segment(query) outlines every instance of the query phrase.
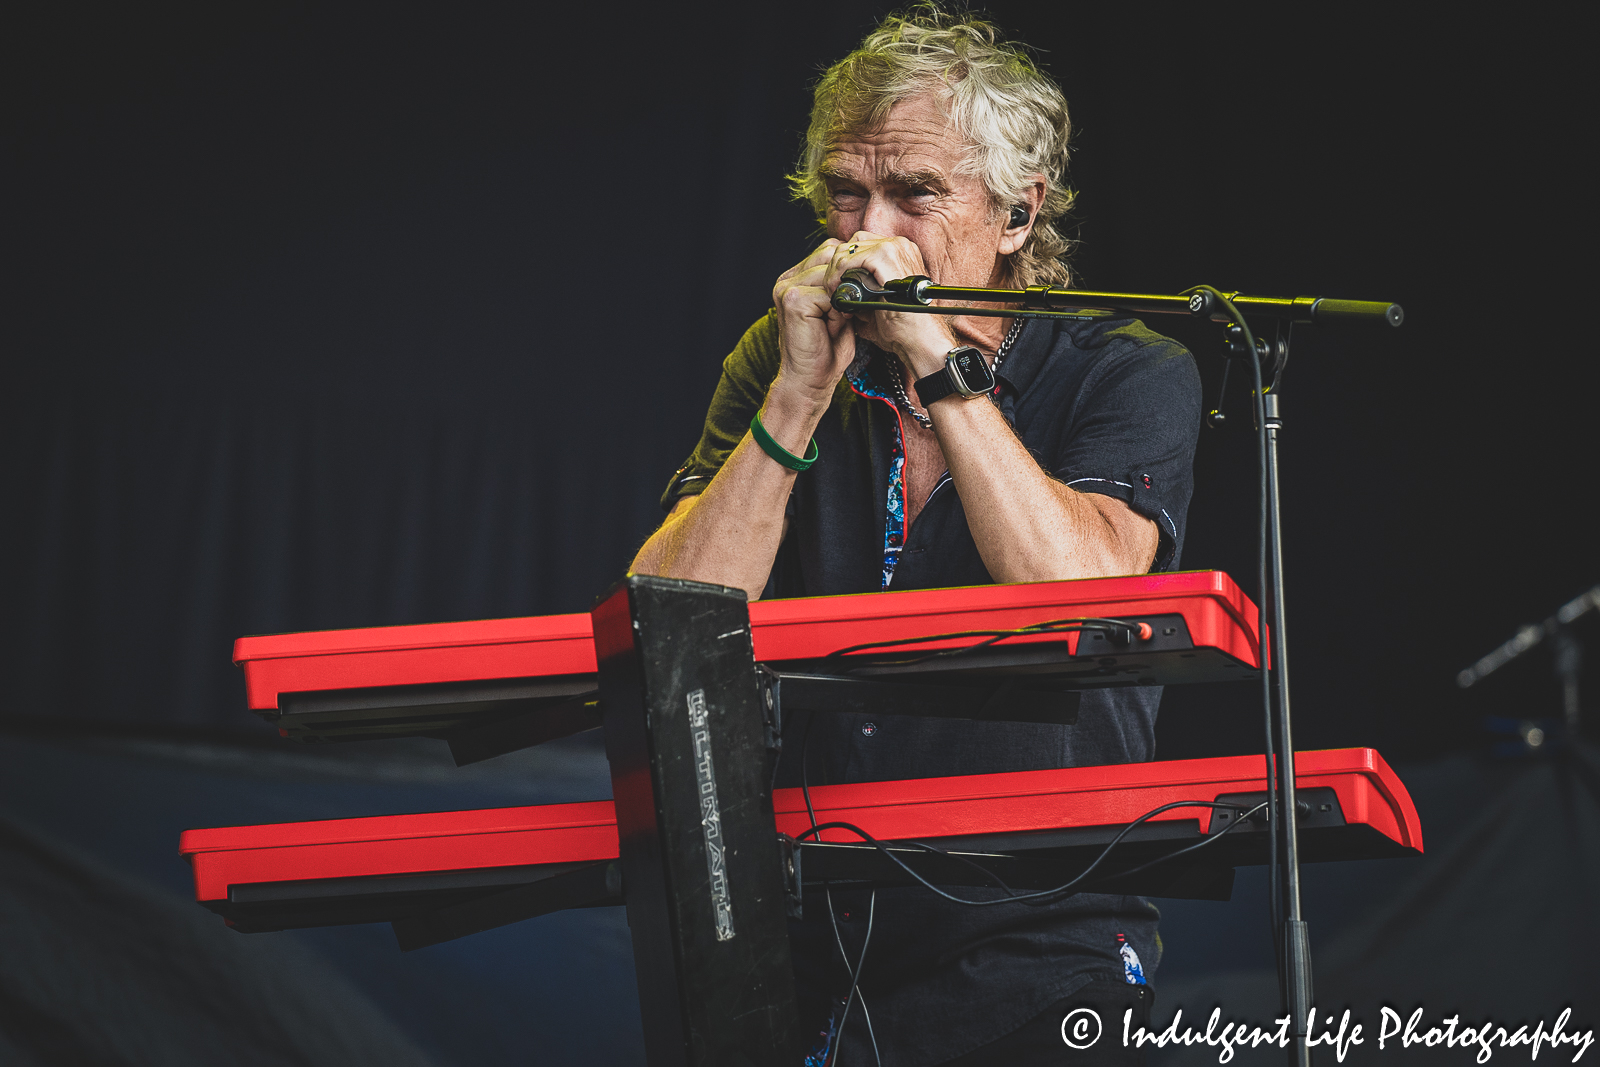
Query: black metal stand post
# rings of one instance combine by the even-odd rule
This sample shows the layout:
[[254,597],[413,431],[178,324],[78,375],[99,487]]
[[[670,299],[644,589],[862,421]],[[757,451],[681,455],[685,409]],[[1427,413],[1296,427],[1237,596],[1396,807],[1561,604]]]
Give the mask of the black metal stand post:
[[787,929],[787,900],[770,791],[768,735],[754,664],[745,593],[716,585],[648,576],[629,576],[604,595],[592,612],[606,740],[618,826],[623,892],[631,934],[649,1067],[762,1067],[800,1060],[801,1052]]
[[1273,831],[1279,837],[1281,891],[1284,908],[1281,942],[1284,1007],[1292,1016],[1291,1032],[1294,1037],[1289,1063],[1303,1067],[1310,1067],[1310,1052],[1307,1042],[1307,1016],[1313,997],[1308,927],[1302,916],[1297,822],[1298,810],[1289,691],[1279,477],[1278,439],[1282,426],[1279,397],[1275,392],[1263,395],[1267,444],[1269,565],[1272,591],[1271,665],[1276,703],[1276,727],[1279,812],[1273,815]]

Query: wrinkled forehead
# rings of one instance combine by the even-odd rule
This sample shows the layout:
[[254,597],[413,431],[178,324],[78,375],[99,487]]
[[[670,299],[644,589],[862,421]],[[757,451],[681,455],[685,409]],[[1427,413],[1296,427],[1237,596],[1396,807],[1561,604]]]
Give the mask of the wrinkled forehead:
[[818,171],[822,176],[857,181],[897,181],[923,185],[931,180],[951,180],[969,170],[971,148],[944,106],[945,102],[932,93],[923,93],[897,102],[878,120],[840,129],[829,137]]

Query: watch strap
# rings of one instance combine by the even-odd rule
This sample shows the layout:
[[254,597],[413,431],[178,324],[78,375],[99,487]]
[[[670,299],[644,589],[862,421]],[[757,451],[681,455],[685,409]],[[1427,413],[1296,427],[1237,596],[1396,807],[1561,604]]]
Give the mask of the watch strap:
[[917,379],[915,385],[918,398],[925,409],[933,403],[958,392],[952,380],[949,365],[947,364],[934,373]]

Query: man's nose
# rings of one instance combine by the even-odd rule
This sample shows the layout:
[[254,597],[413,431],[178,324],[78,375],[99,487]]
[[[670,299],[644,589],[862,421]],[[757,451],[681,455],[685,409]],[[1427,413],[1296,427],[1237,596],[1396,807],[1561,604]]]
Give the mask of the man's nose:
[[869,199],[861,221],[861,228],[868,232],[885,236],[900,236],[896,229],[899,214],[889,198],[881,195],[872,195]]

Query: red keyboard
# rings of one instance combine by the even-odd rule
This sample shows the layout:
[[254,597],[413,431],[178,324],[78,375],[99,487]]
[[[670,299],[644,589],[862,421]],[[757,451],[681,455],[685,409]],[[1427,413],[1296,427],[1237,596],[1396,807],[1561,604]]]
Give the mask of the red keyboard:
[[[403,924],[419,914],[523,894],[515,919],[563,907],[621,903],[617,837],[611,801],[193,830],[183,833],[179,849],[192,865],[198,901],[244,931],[384,920]],[[1070,879],[1127,823],[1159,805],[1182,799],[1233,804],[1233,812],[1181,807],[1156,816],[1130,834],[1090,888],[1226,900],[1235,866],[1266,862],[1265,825],[1239,817],[1264,799],[1264,757],[1232,757],[812,787],[817,822],[848,821],[882,841],[925,841],[981,861],[1016,887],[1044,888]],[[1420,821],[1406,789],[1375,750],[1359,748],[1298,753],[1301,857],[1309,861],[1397,856],[1422,852]],[[852,833],[825,831],[826,843],[803,847],[804,881],[855,879],[876,884],[906,880]],[[907,848],[900,855],[921,862],[926,877],[945,884],[984,884],[966,864]],[[797,836],[811,824],[799,789],[782,789],[774,795],[778,831]],[[1213,845],[1119,882],[1120,872],[1224,829],[1239,824]],[[527,894],[545,893],[539,906],[528,908]]]
[[[749,606],[755,660],[780,669],[813,670],[833,652],[864,643],[969,631],[1013,629],[1061,619],[1110,618],[1147,623],[1132,641],[1120,645],[1100,630],[1018,636],[949,664],[963,673],[1033,674],[1058,688],[1172,684],[1245,678],[1257,667],[1256,608],[1227,575],[1213,571],[762,601]],[[408,735],[451,737],[465,727],[547,709],[551,722],[539,728],[552,737],[599,724],[592,698],[596,665],[589,615],[577,614],[240,638],[233,657],[245,674],[249,707],[277,722],[283,734],[309,741]],[[906,646],[925,653],[972,643],[972,637]]]

